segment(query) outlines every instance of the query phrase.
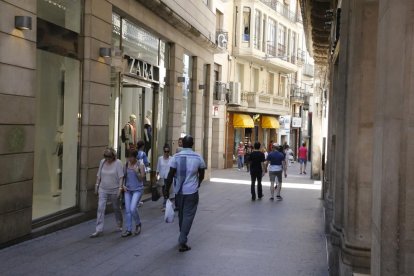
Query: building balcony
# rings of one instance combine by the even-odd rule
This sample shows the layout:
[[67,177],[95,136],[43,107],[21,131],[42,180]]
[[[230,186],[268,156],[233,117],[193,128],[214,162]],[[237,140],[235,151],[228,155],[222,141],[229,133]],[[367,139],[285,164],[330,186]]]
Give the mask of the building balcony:
[[290,21],[294,23],[298,22],[302,24],[302,19],[301,14],[297,14],[289,9],[289,7],[282,3],[277,0],[259,0],[263,3]]
[[255,48],[246,46],[243,42],[240,47],[234,47],[233,52],[235,56],[246,60],[258,65],[262,66],[266,66],[273,69],[283,73],[289,74],[294,73],[298,71],[298,67],[296,63],[296,56],[288,54],[285,46],[275,46],[268,43],[263,51]]
[[303,68],[303,71],[302,72],[304,76],[313,77],[314,77],[314,65],[310,64],[305,64]]
[[298,104],[304,106],[308,106],[309,108],[309,103],[310,95],[306,90],[306,89],[299,87],[292,87],[291,90],[290,100],[292,104]]
[[277,96],[269,94],[252,92],[246,92],[246,91],[242,93],[242,107],[247,110],[245,111],[260,113],[280,115],[289,113],[289,99],[285,97]]

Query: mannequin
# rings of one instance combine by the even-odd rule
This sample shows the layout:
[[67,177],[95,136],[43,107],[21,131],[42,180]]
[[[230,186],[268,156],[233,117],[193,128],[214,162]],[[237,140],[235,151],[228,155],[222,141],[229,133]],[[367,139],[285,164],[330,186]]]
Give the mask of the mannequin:
[[152,127],[151,123],[152,119],[152,111],[150,110],[148,110],[146,116],[144,120],[144,136],[145,148],[145,152],[147,155],[148,157],[148,154],[151,148],[152,136]]
[[130,149],[135,149],[137,141],[136,140],[136,122],[137,118],[135,114],[131,114],[129,117],[129,122],[124,126],[125,140],[125,157],[128,157],[128,153]]
[[56,148],[54,153],[57,157],[58,158],[58,162],[56,172],[57,177],[58,175],[58,182],[56,186],[52,180],[52,196],[54,197],[58,197],[62,188],[62,176],[63,156],[63,140],[64,138],[63,125],[62,125],[57,128],[57,129],[55,137]]

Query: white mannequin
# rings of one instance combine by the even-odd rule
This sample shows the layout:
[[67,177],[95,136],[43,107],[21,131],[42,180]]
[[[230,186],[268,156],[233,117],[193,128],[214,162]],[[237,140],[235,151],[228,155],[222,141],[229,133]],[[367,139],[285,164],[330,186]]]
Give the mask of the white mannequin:
[[131,114],[129,117],[129,121],[125,126],[124,128],[127,139],[125,143],[126,149],[130,149],[130,145],[135,145],[137,141],[136,140],[136,122],[137,118],[135,114]]

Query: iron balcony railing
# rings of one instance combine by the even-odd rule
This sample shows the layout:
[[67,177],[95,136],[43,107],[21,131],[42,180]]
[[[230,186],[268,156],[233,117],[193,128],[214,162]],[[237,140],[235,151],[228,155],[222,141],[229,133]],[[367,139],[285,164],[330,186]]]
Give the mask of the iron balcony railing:
[[273,9],[275,11],[283,16],[292,22],[302,22],[302,19],[300,15],[293,12],[289,9],[289,7],[282,3],[277,0],[261,0],[261,2]]
[[298,63],[299,63],[303,64],[306,60],[306,52],[300,49],[298,49],[297,52],[297,57]]

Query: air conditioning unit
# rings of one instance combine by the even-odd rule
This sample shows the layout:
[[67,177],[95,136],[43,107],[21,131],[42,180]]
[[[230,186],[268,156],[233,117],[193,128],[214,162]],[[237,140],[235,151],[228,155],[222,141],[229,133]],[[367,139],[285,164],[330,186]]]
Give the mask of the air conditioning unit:
[[239,82],[230,82],[229,85],[229,100],[228,104],[231,105],[236,105],[240,106],[241,104],[241,83]]
[[215,100],[220,101],[225,101],[226,99],[226,91],[227,93],[226,85],[222,83],[217,83],[216,86],[215,96]]

